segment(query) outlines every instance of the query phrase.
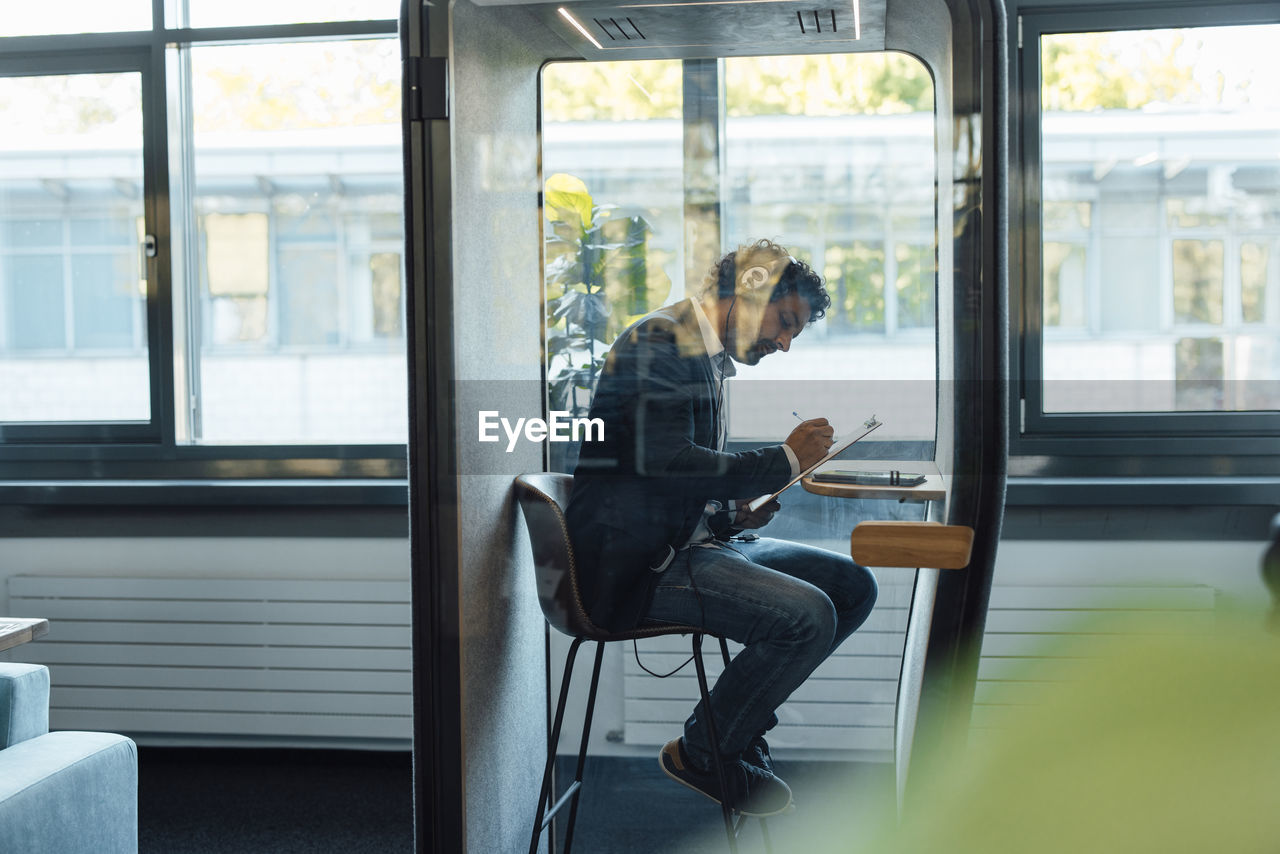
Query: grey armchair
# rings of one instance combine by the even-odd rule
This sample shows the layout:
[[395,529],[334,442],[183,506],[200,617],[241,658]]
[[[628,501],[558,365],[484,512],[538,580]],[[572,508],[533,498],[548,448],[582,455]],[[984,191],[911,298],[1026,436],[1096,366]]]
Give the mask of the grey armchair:
[[0,852],[57,852],[61,854],[136,854],[138,849],[137,754],[135,743],[122,735],[95,732],[48,732],[49,672],[43,665],[0,663]]

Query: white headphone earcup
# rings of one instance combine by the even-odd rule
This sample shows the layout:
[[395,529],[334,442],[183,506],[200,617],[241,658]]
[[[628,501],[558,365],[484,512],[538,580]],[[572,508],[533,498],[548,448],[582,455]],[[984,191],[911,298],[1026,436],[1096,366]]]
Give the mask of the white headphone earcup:
[[744,290],[753,291],[765,285],[770,280],[770,274],[767,267],[758,265],[745,270],[740,277],[740,282],[741,286]]

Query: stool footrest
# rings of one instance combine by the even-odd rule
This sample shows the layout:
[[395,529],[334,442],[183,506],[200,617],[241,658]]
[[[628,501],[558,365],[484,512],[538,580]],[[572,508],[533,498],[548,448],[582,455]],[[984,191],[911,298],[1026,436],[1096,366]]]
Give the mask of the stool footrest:
[[561,808],[571,801],[570,800],[576,796],[581,787],[581,781],[574,781],[565,792],[552,807],[548,809],[541,823],[540,830],[545,830],[550,823]]

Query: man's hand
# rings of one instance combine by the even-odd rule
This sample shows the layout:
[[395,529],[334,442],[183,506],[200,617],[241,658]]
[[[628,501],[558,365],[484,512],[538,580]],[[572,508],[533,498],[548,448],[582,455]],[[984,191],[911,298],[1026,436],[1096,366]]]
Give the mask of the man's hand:
[[745,499],[739,502],[739,506],[733,523],[734,527],[744,529],[753,529],[760,528],[767,524],[780,508],[780,503],[776,500],[770,501],[753,512],[748,509],[749,500]]
[[791,433],[785,442],[796,455],[801,471],[808,468],[823,458],[834,442],[834,429],[825,417],[802,421]]

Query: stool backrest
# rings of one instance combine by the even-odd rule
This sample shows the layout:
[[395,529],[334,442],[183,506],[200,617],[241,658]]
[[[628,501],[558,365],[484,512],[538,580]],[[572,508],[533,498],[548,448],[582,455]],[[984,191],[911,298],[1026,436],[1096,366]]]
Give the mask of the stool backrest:
[[517,499],[528,527],[533,555],[537,591],[541,607],[549,624],[558,631],[574,637],[584,636],[593,638],[606,634],[590,622],[582,602],[577,576],[577,567],[564,513],[572,490],[573,478],[569,474],[545,472],[520,475],[515,480]]

